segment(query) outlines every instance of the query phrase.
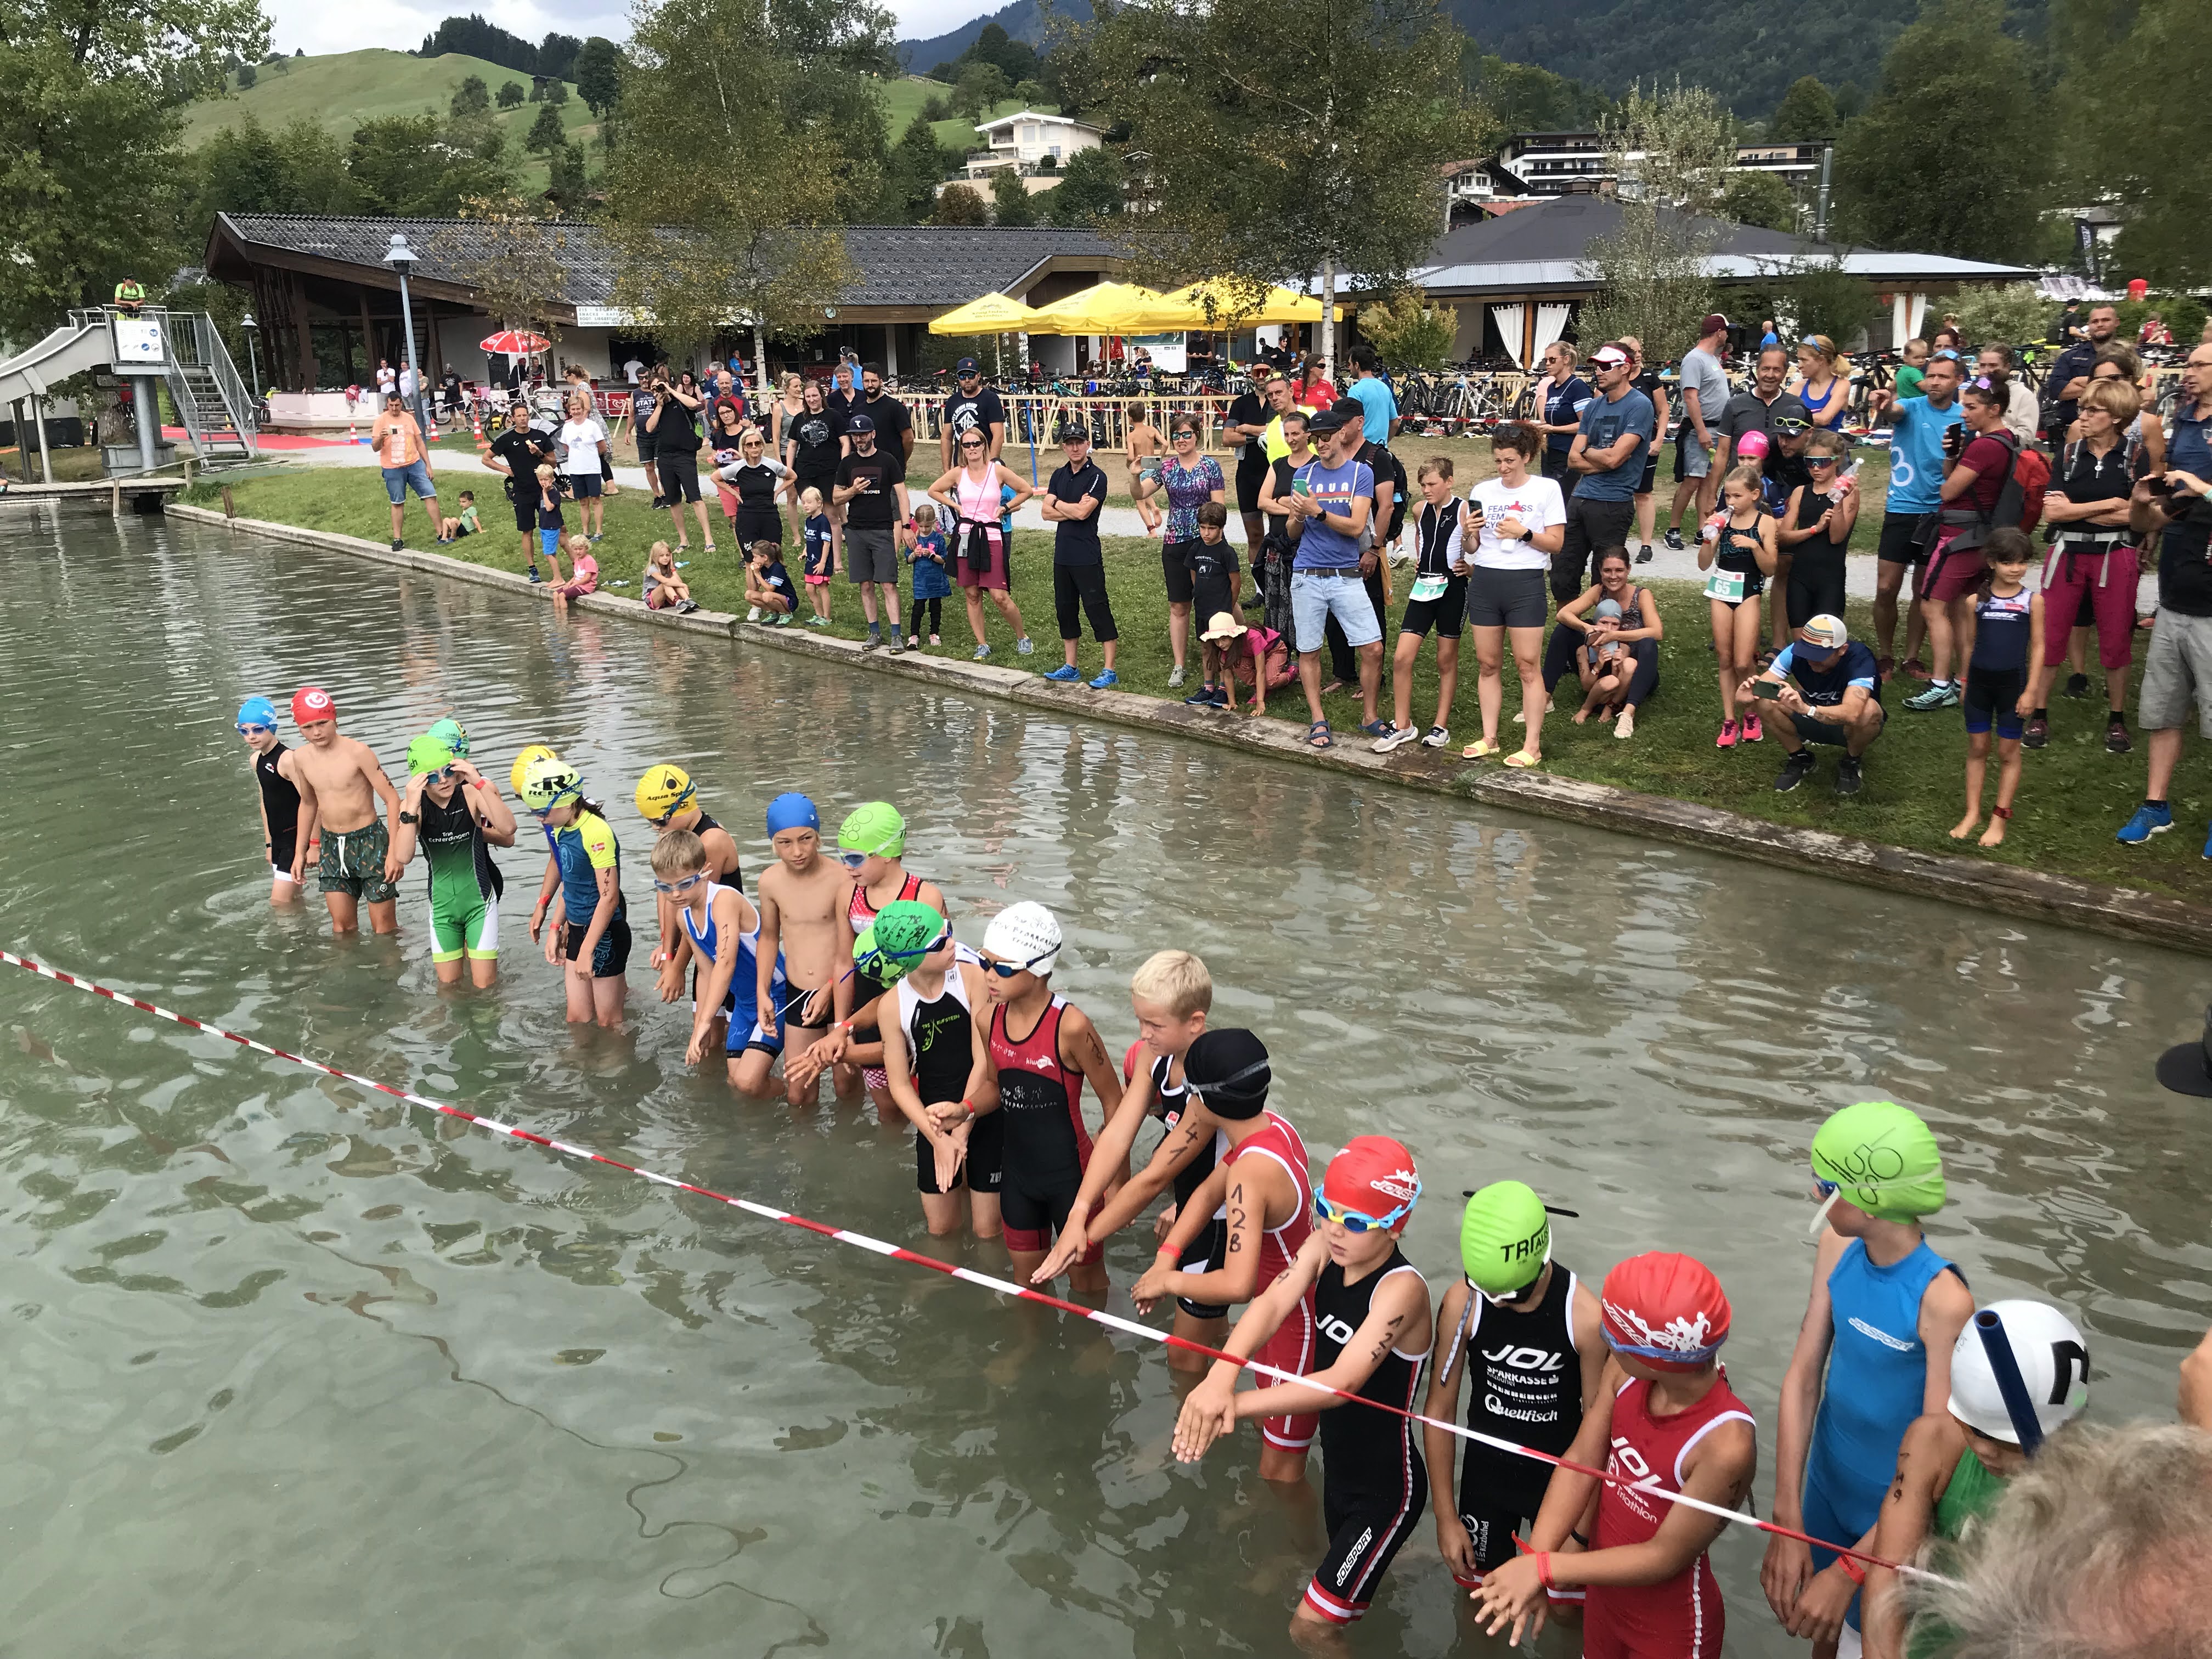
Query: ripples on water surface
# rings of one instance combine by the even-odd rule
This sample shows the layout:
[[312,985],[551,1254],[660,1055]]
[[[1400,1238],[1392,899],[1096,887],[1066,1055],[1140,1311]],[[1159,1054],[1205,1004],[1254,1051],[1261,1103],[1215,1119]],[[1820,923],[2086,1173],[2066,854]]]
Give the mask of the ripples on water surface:
[[[908,812],[913,867],[942,884],[974,942],[981,912],[1022,896],[1054,905],[1071,935],[1061,988],[1127,1042],[1127,975],[1155,947],[1194,948],[1218,978],[1217,1020],[1259,1029],[1318,1161],[1356,1132],[1401,1136],[1429,1182],[1408,1249],[1438,1287],[1453,1268],[1460,1191],[1511,1174],[1577,1211],[1558,1249],[1586,1273],[1643,1247],[1701,1254],[1735,1299],[1731,1379],[1762,1418],[1762,1456],[1811,1264],[1805,1147],[1823,1114],[1857,1098],[1890,1095],[1926,1113],[1946,1143],[1954,1199],[1932,1231],[1981,1291],[2057,1299],[2090,1333],[2100,1415],[2170,1412],[2174,1363],[2212,1316],[2212,1267],[2191,1172],[2212,1162],[2204,1107],[2154,1088],[2155,1048],[2193,1034],[2205,979],[2198,961],[1328,777],[1197,747],[684,639],[203,530],[13,507],[0,514],[0,656],[8,665],[0,931],[8,945],[352,1069],[718,1187],[902,1240],[920,1233],[908,1139],[842,1110],[797,1121],[684,1073],[683,1025],[633,964],[634,1041],[570,1033],[554,974],[520,940],[536,858],[508,851],[507,980],[494,994],[437,992],[419,874],[408,875],[398,939],[330,940],[319,910],[271,914],[234,707],[314,679],[395,770],[407,736],[456,713],[489,772],[539,738],[580,764],[625,842],[632,905],[650,896],[630,785],[649,761],[680,760],[758,869],[765,799],[804,787],[833,822],[854,801],[888,796]],[[1084,1325],[483,1134],[20,975],[0,982],[9,1464],[1,1584],[22,1654],[213,1652],[247,1638],[268,1654],[797,1652],[1018,1656],[1273,1651],[1317,1549],[1254,1476],[1250,1435],[1192,1473],[1169,1464],[1174,1395],[1159,1354]],[[1425,1525],[1352,1643],[1364,1654],[1473,1650]],[[1753,1539],[1721,1547],[1732,1653],[1796,1656],[1757,1595]],[[1143,1252],[1126,1241],[1111,1255],[1118,1304]]]

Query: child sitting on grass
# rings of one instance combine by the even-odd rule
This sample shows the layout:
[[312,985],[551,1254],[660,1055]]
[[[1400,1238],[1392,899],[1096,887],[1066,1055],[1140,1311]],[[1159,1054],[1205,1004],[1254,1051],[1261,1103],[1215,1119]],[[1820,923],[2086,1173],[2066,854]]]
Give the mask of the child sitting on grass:
[[645,599],[649,609],[672,608],[682,614],[700,609],[676,567],[672,550],[664,539],[653,543],[644,575]]
[[807,626],[829,626],[830,622],[830,583],[836,571],[837,539],[836,524],[827,511],[819,489],[810,486],[798,498],[802,520],[801,536],[805,585],[812,614],[807,618]]
[[481,527],[472,491],[463,490],[458,495],[460,509],[459,515],[444,519],[441,522],[441,538],[449,542],[463,537],[480,533]]
[[934,504],[917,504],[915,510],[916,533],[909,557],[913,567],[912,600],[908,617],[912,631],[907,642],[910,649],[920,649],[924,608],[928,611],[928,645],[939,646],[943,601],[952,595],[948,538],[937,528],[937,514]]
[[[558,475],[550,464],[540,464],[535,471],[538,491],[537,518],[540,554],[552,563],[552,580],[556,585],[562,581],[559,554],[564,525],[561,507],[561,487]],[[530,559],[530,580],[534,582],[541,580],[538,569],[537,554]]]
[[557,609],[565,611],[568,600],[595,592],[599,583],[599,564],[590,551],[588,538],[580,533],[568,538],[568,545],[571,558],[571,580],[555,586],[553,597]]
[[766,621],[777,626],[788,626],[796,601],[787,571],[779,557],[779,544],[763,540],[752,543],[748,553],[745,575],[748,621]]

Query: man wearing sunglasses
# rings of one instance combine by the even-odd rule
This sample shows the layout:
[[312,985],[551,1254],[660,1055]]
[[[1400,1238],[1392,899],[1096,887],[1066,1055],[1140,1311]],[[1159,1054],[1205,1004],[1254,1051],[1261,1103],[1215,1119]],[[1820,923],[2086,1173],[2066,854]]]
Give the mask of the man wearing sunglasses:
[[1555,600],[1563,603],[1577,596],[1595,575],[1594,554],[1603,549],[1626,544],[1635,512],[1635,497],[1656,431],[1656,416],[1650,399],[1635,388],[1636,357],[1623,343],[1610,341],[1594,352],[1591,362],[1599,395],[1584,404],[1567,460],[1568,471],[1577,479],[1566,505],[1567,516],[1563,549],[1552,558],[1551,589]]
[[999,393],[985,386],[979,364],[974,357],[962,357],[956,365],[957,391],[944,405],[940,432],[942,470],[949,471],[963,459],[957,447],[960,437],[969,431],[980,432],[986,440],[988,458],[994,462],[1001,458],[1008,418]]
[[1721,413],[1717,428],[1718,447],[1705,485],[1699,509],[1700,518],[1710,516],[1717,501],[1719,482],[1735,464],[1737,449],[1744,435],[1755,430],[1768,436],[1771,448],[1777,419],[1794,419],[1809,426],[1809,416],[1801,398],[1782,390],[1790,364],[1790,353],[1776,343],[1759,351],[1751,385],[1733,396]]
[[[270,903],[282,905],[303,896],[300,863],[295,855],[301,797],[297,785],[296,761],[292,750],[279,741],[276,711],[269,698],[256,696],[246,699],[237,712],[236,729],[253,756],[252,769],[258,787],[264,847],[271,877]],[[319,846],[310,844],[309,856],[319,856]]]

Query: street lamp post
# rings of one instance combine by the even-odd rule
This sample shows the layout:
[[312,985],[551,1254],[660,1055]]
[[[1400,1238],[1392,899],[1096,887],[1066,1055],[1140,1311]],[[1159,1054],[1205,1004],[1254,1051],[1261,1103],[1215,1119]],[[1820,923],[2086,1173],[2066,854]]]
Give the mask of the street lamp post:
[[240,326],[247,339],[254,394],[257,403],[260,400],[262,394],[258,374],[256,340],[258,331],[258,324],[249,311],[241,317]]
[[417,361],[412,329],[408,276],[417,258],[403,233],[392,233],[389,248],[383,259],[397,271],[403,315],[403,331],[407,366],[413,378],[415,389],[414,405],[418,425],[427,442],[431,429],[423,402],[423,384]]

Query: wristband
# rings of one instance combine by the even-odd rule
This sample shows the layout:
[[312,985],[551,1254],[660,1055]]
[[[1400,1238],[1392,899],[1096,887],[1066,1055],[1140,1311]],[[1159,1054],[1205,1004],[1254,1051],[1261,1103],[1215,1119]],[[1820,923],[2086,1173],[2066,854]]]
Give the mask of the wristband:
[[1854,1583],[1862,1587],[1867,1583],[1867,1570],[1850,1555],[1839,1554],[1837,1559],[1837,1563]]
[[1540,1552],[1534,1554],[1540,1586],[1548,1592],[1555,1589],[1551,1567],[1552,1556],[1550,1552]]

